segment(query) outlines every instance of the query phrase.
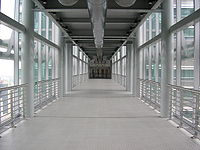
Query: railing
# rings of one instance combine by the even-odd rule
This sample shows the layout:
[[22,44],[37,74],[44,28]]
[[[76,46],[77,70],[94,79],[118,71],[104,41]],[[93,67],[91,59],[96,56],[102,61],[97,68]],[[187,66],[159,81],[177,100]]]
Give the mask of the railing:
[[187,129],[194,137],[199,137],[200,139],[200,107],[199,103],[200,99],[200,91],[195,90],[169,84],[168,87],[169,87],[170,97],[170,107],[169,118],[173,120],[179,124],[179,127]]
[[72,87],[74,87],[78,85],[79,83],[79,75],[73,75],[72,80]]
[[160,96],[161,88],[160,83],[154,81],[146,80],[139,79],[138,78],[139,82],[140,99],[144,100],[144,101],[153,107],[154,107],[154,109],[160,110]]
[[88,73],[83,73],[85,74],[81,74],[80,77],[80,83],[83,83],[87,81],[88,79]]
[[121,75],[121,85],[124,87],[126,87],[126,76],[125,75]]
[[36,82],[35,81],[34,90],[34,107],[35,111],[36,111],[46,105],[59,97],[59,82],[60,82],[59,78],[55,79],[47,80]]
[[[169,109],[169,118],[179,124],[179,127],[183,128],[190,132],[193,136],[193,137],[197,137],[200,138],[200,101],[200,91],[195,90],[168,84],[170,85],[167,85],[169,89],[170,102]],[[139,79],[138,78],[140,91],[139,93],[140,99],[143,100],[150,105],[159,111],[160,109],[160,98],[161,88],[160,83],[154,81]]]
[[73,88],[80,84],[84,82],[87,82],[88,78],[88,73],[84,73],[84,74],[77,75],[73,75],[72,80],[72,86]]
[[8,127],[14,127],[15,123],[23,118],[24,118],[25,109],[24,111],[25,106],[24,101],[25,103],[25,95],[27,84],[22,84],[22,85],[0,88],[0,132],[4,131]]
[[124,75],[116,74],[112,74],[112,79],[116,82],[125,87],[126,87],[126,76]]

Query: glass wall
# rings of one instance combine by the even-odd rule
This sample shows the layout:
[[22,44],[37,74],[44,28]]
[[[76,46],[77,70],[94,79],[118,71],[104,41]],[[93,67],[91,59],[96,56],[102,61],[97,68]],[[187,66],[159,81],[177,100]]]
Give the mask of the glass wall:
[[58,36],[55,35],[57,35],[59,30],[57,26],[50,20],[48,16],[44,15],[46,14],[42,12],[34,12],[34,31],[41,35],[47,39],[55,43],[56,44],[58,44]]
[[[0,74],[0,82],[5,83],[8,85],[20,84],[21,82],[21,37],[20,33],[10,28],[0,24],[0,62],[1,68],[10,68],[5,71],[1,69]],[[53,64],[55,59],[55,48],[51,47],[44,43],[40,42],[35,39],[34,46],[34,81],[46,80],[55,77],[55,65]],[[58,43],[58,27],[42,12],[34,12],[34,31],[56,44]],[[17,21],[21,23],[22,21],[22,0],[1,0],[0,11],[4,14]]]
[[56,70],[56,65],[54,64],[55,62],[56,57],[55,55],[56,51],[58,51],[57,49],[35,39],[34,44],[35,42],[34,51],[34,80],[35,82],[43,80],[47,80],[55,78]]
[[18,54],[19,46],[19,39],[18,37],[19,33],[10,28],[5,26],[2,24],[0,24],[0,69],[0,87],[15,85],[15,78],[14,69],[15,63],[18,64],[18,58],[16,61],[15,59]]
[[[158,42],[153,43],[150,45],[140,50],[145,55],[141,55],[140,60],[141,58],[140,62],[144,62],[141,64],[144,64],[144,74],[139,77],[143,77],[143,79],[152,80],[158,82],[162,81],[161,80],[161,41],[156,41]],[[139,68],[143,68],[142,66]]]
[[125,87],[126,87],[126,74],[127,76],[126,65],[127,57],[126,50],[126,46],[122,46],[122,48],[118,51],[115,53],[116,54],[112,56],[112,78],[117,82]]
[[181,20],[189,15],[194,12],[195,8],[194,2],[198,2],[198,0],[174,0],[174,23],[175,23]]
[[19,21],[20,20],[18,19],[22,17],[18,17],[21,13],[19,13],[20,11],[20,7],[21,7],[20,3],[22,3],[22,0],[18,1],[20,0],[1,0],[0,3],[0,12],[6,15],[11,18],[17,20],[15,21]]
[[161,13],[152,13],[140,27],[140,36],[141,34],[140,38],[141,36],[140,40],[139,45],[141,45],[148,41],[159,34],[161,31]]
[[[199,53],[198,55],[199,49],[199,21],[194,24],[190,24],[186,26],[177,32],[173,32],[173,47],[172,52],[173,60],[172,58],[173,64],[173,84],[181,86],[190,88],[199,87],[199,63]],[[152,80],[160,82],[161,80],[161,63],[162,59],[161,54],[162,52],[161,39],[157,39],[159,40],[146,46],[140,50],[145,54],[140,58],[143,63],[144,67],[144,72],[141,76],[145,79]],[[148,41],[157,35],[161,32],[161,13],[152,13],[140,27],[139,30],[140,37],[139,41],[139,45],[141,46]],[[174,23],[176,23],[188,16],[192,14],[195,10],[199,9],[200,0],[174,0]],[[195,78],[198,79],[198,83],[195,82]]]
[[[21,62],[20,58],[18,54],[20,53],[21,49],[21,43],[20,32],[18,32],[2,24],[0,24],[0,72],[0,87],[15,85],[19,84],[19,78],[20,72],[18,68],[22,67],[21,66],[20,63]],[[21,18],[21,6],[22,0],[1,0],[0,3],[0,12],[9,17],[19,22],[20,22]]]
[[72,81],[73,83],[73,87],[77,86],[78,85],[83,82],[85,82],[88,78],[88,64],[89,58],[82,50],[77,47],[79,46],[73,46],[73,61],[72,59],[73,65],[73,77]]

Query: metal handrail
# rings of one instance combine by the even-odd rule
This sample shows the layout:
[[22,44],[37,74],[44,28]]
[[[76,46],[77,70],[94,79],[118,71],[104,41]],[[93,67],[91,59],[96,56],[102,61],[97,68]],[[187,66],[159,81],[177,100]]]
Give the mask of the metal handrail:
[[13,86],[0,88],[0,92],[3,91],[14,89],[19,88],[23,86],[23,87],[29,85],[27,84],[20,84],[22,85],[17,85]]
[[[193,137],[197,137],[200,138],[200,91],[179,86],[170,84],[167,85],[167,86],[169,90],[170,101],[169,108],[169,119],[173,120],[178,123],[180,127],[184,128],[193,134]],[[152,106],[156,106],[155,105],[154,101],[160,101],[161,85],[159,82],[151,81],[153,80],[139,79],[138,77],[139,85],[139,95],[140,99],[141,99],[148,103]],[[156,87],[155,91],[151,88],[153,88]],[[160,103],[156,103],[159,107]],[[155,109],[159,110],[158,108],[154,107]]]
[[200,94],[200,90],[198,90],[187,88],[184,87],[171,84],[168,84],[168,87],[172,87],[183,90],[187,90],[188,92],[192,92],[198,94]]
[[82,73],[84,74],[74,75],[72,77],[72,84],[73,88],[82,83],[87,81],[88,77],[88,73]]
[[26,96],[25,98],[26,87],[29,85],[27,84],[23,84],[19,85],[13,86],[8,87],[0,88],[0,133],[4,131],[6,128],[4,127],[9,126],[14,127],[16,122],[19,120],[24,118],[25,116],[25,102]]
[[39,108],[40,109],[46,105],[54,100],[59,98],[59,90],[60,78],[56,78],[54,79],[46,80],[35,82],[34,89],[35,89],[34,96],[34,106],[36,112]]
[[35,82],[35,84],[47,82],[52,82],[53,81],[60,80],[60,78],[54,78],[56,79],[43,80]]

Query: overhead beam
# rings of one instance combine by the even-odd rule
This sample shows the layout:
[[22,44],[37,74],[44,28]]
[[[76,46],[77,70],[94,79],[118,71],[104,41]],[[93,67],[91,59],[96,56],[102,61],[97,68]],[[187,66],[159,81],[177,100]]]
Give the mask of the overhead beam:
[[[103,37],[106,38],[127,38],[127,36],[119,35],[111,36],[113,35],[107,36],[109,35]],[[79,35],[81,36],[71,36],[71,38],[93,38],[93,36]]]
[[[108,11],[119,11],[124,12],[122,11],[127,12],[143,13],[155,12],[159,12],[162,10],[158,9],[151,9],[153,10],[147,9],[140,9],[126,8],[122,9],[121,7],[121,9],[115,8],[108,8]],[[80,11],[87,10],[87,8],[81,8],[83,9],[77,8],[66,8],[68,9],[62,8],[54,8],[48,9],[49,8],[45,9],[41,9],[43,10],[35,9],[33,10],[35,11],[39,11],[52,13],[53,12],[65,12],[76,11]]]
[[[134,20],[135,18],[128,19],[126,18],[107,18],[106,20],[106,24],[127,24],[129,23],[134,24]],[[79,23],[90,24],[91,22],[89,18],[62,18],[62,21],[59,22],[67,24],[72,23],[77,24]]]
[[[123,43],[123,40],[122,42],[118,41],[106,41],[104,42],[106,47],[112,45],[112,46],[118,44]],[[95,44],[94,43],[93,41],[79,41],[76,43],[80,44],[84,44],[82,45],[86,44],[90,46],[91,46],[91,45],[95,47],[95,46],[91,44]]]
[[[103,51],[103,53],[110,54],[111,54],[115,51]],[[96,51],[89,51],[91,52],[85,51],[86,53],[91,54],[96,53]]]
[[[109,38],[104,38],[104,41],[123,41],[127,39],[125,38],[114,38],[116,39],[112,38],[107,39]],[[88,39],[90,38],[77,38],[72,40],[77,41],[94,41],[94,39],[92,38]]]
[[[80,47],[88,48],[89,47],[95,47],[94,43],[89,43],[82,42],[78,43]],[[121,43],[117,42],[119,43],[106,43],[105,42],[104,47],[117,47],[121,46]]]
[[[85,48],[85,52],[91,52],[96,51],[95,47],[94,49],[88,49],[90,50],[86,49]],[[107,49],[102,49],[103,51],[112,52],[115,50],[113,49],[109,49],[111,50]]]
[[[117,29],[105,29],[105,36],[110,35],[116,36],[114,35],[120,35],[120,33],[123,37],[124,36],[127,34],[127,30],[119,29],[121,30]],[[71,33],[72,31],[72,35],[76,36],[80,35],[91,36],[93,35],[92,30],[88,29],[75,29],[73,30],[72,28]]]
[[[101,49],[105,49],[110,50],[108,49],[113,50],[115,47],[116,49],[116,46],[114,47],[104,47]],[[87,49],[92,50],[96,48],[94,47],[87,47],[84,49]]]

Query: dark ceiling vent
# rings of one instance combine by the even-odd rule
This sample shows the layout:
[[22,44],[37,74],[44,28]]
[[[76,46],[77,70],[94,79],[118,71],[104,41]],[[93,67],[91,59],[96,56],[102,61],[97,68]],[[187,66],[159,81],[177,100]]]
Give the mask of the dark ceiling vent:
[[115,0],[115,1],[119,6],[124,7],[130,7],[137,1],[135,0]]
[[58,0],[62,5],[67,6],[72,6],[76,4],[79,0]]

